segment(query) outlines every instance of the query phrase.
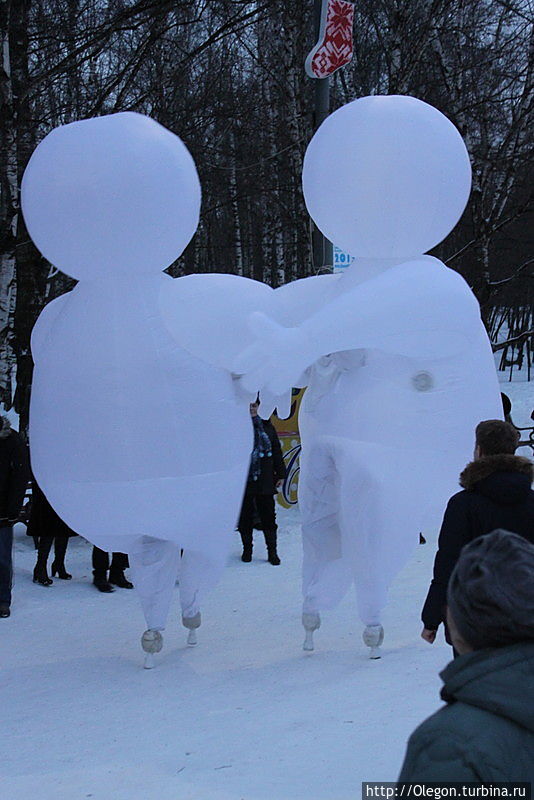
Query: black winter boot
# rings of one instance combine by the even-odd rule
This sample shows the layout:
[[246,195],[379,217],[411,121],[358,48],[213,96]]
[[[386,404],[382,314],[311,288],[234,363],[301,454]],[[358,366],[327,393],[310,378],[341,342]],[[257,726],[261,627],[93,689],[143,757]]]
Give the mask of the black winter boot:
[[114,592],[114,588],[108,580],[107,577],[107,573],[97,572],[99,571],[93,571],[93,585],[101,592],[106,593],[110,593]]
[[243,547],[243,551],[242,555],[241,560],[246,563],[251,562],[252,558],[253,542],[253,535],[252,531],[245,531],[247,532],[240,531]]
[[53,580],[48,576],[46,565],[42,566],[36,565],[33,572],[33,582],[39,584],[43,586],[49,586],[53,584]]
[[123,570],[111,567],[109,574],[109,583],[114,585],[120,588],[131,589],[133,588],[133,583],[128,580],[125,576]]
[[49,554],[53,541],[53,537],[47,536],[42,536],[39,538],[38,557],[33,573],[33,582],[45,586],[49,586],[53,584],[52,579],[48,576],[47,569],[47,562]]
[[281,561],[277,553],[277,533],[276,529],[272,530],[265,530],[264,535],[267,548],[268,558],[269,563],[273,565],[280,565]]
[[73,576],[67,572],[65,566],[65,557],[68,541],[68,536],[56,536],[54,543],[54,560],[51,567],[52,577],[58,576],[59,579],[64,580],[70,580]]

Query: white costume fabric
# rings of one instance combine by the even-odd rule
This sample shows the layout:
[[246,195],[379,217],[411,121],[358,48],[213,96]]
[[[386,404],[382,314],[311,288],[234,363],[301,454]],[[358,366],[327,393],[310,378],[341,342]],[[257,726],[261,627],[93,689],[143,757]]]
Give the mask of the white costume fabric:
[[[202,591],[215,583],[224,566],[243,495],[252,443],[248,398],[224,366],[234,355],[235,328],[203,329],[203,320],[217,318],[219,280],[230,287],[226,301],[241,290],[241,323],[244,332],[249,309],[268,307],[261,300],[273,291],[256,282],[229,276],[208,275],[174,280],[161,272],[179,256],[198,227],[200,188],[194,162],[180,139],[154,121],[136,113],[122,113],[69,124],[52,131],[38,146],[29,163],[22,183],[22,206],[28,230],[39,249],[55,266],[80,281],[73,291],[46,305],[35,326],[31,342],[35,366],[31,403],[30,440],[33,472],[52,506],[67,524],[102,549],[128,552],[149,629],[164,627],[182,549],[186,552],[180,566],[180,587],[183,616],[195,616]],[[203,361],[180,347],[171,333],[174,324],[208,350]]]
[[254,313],[250,326],[261,338],[234,362],[245,387],[264,385],[275,394],[290,385],[308,385],[298,418],[302,441],[299,489],[304,548],[303,587],[305,614],[334,607],[354,581],[360,615],[365,625],[379,625],[390,582],[408,559],[422,529],[438,523],[449,495],[455,490],[458,474],[473,452],[475,425],[482,419],[503,417],[491,348],[480,317],[478,304],[463,278],[436,259],[423,254],[450,233],[463,211],[469,195],[471,174],[467,152],[458,131],[438,110],[414,98],[394,96],[357,99],[333,113],[319,128],[307,149],[302,182],[309,212],[325,235],[356,258],[345,274],[303,279],[276,290],[277,321]]

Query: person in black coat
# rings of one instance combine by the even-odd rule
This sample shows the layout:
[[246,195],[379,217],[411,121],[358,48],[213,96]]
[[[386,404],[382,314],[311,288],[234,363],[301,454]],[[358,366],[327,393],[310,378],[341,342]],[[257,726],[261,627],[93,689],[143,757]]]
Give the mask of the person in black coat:
[[[65,558],[69,537],[78,535],[57,514],[34,479],[32,493],[32,503],[27,533],[38,541],[38,554],[32,582],[45,586],[53,585],[53,580],[48,576],[47,563],[52,544],[54,542],[54,561],[51,567],[51,574],[63,580],[69,580],[73,577],[66,571]],[[113,553],[110,567],[108,553],[94,546],[92,553],[93,575],[93,583],[99,591],[109,593],[115,591],[112,584],[125,588],[133,588],[133,584],[124,576],[124,571],[128,566],[128,555],[120,553]],[[109,581],[107,575],[109,569]]]
[[[534,476],[534,466],[529,459],[515,455],[520,433],[510,423],[499,420],[488,420],[480,423],[476,429],[476,444],[473,462],[469,463],[460,475],[460,484],[464,489],[450,499],[446,509],[440,533],[432,580],[422,612],[423,630],[421,635],[428,643],[433,643],[440,624],[445,621],[446,599],[448,582],[463,547],[476,538],[500,528],[520,535],[534,543],[534,492],[531,487]],[[446,624],[445,633],[447,641],[451,643]]]
[[259,398],[249,406],[254,430],[254,444],[246,487],[238,524],[243,546],[242,562],[250,562],[252,558],[254,509],[256,509],[261,521],[267,549],[269,563],[276,565],[281,564],[277,551],[277,531],[274,496],[286,475],[286,469],[279,440],[275,429],[270,421],[261,419],[258,414]]
[[73,576],[66,571],[65,558],[69,537],[78,535],[59,517],[34,479],[32,487],[32,495],[30,516],[28,521],[27,534],[33,537],[37,542],[37,560],[33,574],[33,582],[45,586],[52,586],[53,580],[48,576],[47,565],[48,558],[53,542],[54,544],[54,559],[51,569],[52,576],[57,576],[63,580],[70,580]]
[[13,527],[19,516],[30,474],[26,444],[18,433],[12,430],[9,420],[5,417],[0,417],[0,618],[9,618],[12,596],[12,561]]

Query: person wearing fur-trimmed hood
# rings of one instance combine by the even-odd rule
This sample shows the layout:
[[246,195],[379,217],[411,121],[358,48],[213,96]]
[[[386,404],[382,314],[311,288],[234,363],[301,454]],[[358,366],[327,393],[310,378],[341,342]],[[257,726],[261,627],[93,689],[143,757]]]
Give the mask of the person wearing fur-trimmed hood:
[[[423,629],[422,636],[429,644],[433,642],[440,624],[445,621],[446,596],[449,579],[463,547],[479,536],[500,528],[519,534],[534,543],[534,492],[531,487],[534,476],[534,466],[528,458],[514,455],[520,438],[515,426],[501,420],[485,420],[477,426],[475,434],[476,442],[474,460],[466,466],[460,476],[460,484],[464,489],[449,499],[439,536],[438,551],[435,558],[433,577],[422,612]],[[445,635],[450,644],[450,638],[445,624]]]

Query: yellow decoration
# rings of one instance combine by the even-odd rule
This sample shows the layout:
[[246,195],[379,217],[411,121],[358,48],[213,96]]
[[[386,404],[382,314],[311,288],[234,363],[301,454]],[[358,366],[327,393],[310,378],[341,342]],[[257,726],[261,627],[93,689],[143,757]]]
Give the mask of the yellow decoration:
[[298,503],[298,493],[299,458],[301,447],[300,436],[298,426],[298,416],[300,405],[305,389],[293,389],[292,391],[292,399],[290,415],[287,419],[281,419],[275,414],[271,416],[271,421],[275,428],[279,437],[287,470],[287,476],[280,491],[277,495],[277,501],[282,507],[287,508]]

